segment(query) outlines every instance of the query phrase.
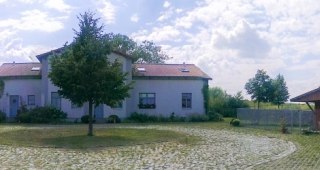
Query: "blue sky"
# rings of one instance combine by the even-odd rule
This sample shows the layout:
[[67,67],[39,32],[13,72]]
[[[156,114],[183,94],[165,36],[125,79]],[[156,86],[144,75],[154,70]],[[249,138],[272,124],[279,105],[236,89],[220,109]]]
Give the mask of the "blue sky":
[[105,25],[105,32],[119,33],[128,35],[137,41],[150,40],[161,46],[172,59],[166,63],[194,63],[207,73],[213,78],[210,85],[221,87],[232,94],[242,90],[245,95],[244,84],[255,74],[258,69],[264,69],[272,78],[281,73],[285,77],[292,98],[297,95],[320,86],[320,73],[318,69],[320,62],[320,1],[312,0],[230,0],[226,1],[216,0],[177,0],[173,1],[159,0],[88,0],[84,1],[68,0],[0,0],[0,63],[9,62],[23,62],[36,61],[36,55],[62,46],[67,41],[71,42],[74,35],[72,29],[78,29],[77,15],[88,10],[94,11]]

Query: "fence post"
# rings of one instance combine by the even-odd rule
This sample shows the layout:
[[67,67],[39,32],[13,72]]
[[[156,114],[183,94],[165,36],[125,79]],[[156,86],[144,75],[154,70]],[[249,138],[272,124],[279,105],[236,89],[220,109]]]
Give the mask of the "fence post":
[[299,124],[300,134],[301,132],[301,111],[300,110],[298,111],[299,115]]
[[293,112],[294,111],[290,110],[291,114],[291,131],[293,134]]

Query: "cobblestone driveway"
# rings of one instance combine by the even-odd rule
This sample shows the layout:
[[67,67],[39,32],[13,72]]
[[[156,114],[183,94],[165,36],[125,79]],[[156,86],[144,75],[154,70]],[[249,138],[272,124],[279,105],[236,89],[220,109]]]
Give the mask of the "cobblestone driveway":
[[22,147],[0,146],[0,169],[99,169],[240,169],[251,168],[259,164],[284,157],[296,150],[295,144],[274,138],[262,137],[254,136],[227,131],[176,127],[152,126],[144,127],[136,126],[131,128],[151,128],[177,131],[196,136],[203,140],[194,145],[190,145],[178,144],[174,142],[160,143],[153,144],[99,149],[92,151],[68,150],[52,148],[34,148]]

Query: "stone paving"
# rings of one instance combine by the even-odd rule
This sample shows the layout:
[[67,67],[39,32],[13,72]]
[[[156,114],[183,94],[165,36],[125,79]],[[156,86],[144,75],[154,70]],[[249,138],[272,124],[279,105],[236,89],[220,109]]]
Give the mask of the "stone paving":
[[214,130],[193,128],[154,126],[133,126],[128,128],[152,128],[162,130],[171,130],[181,132],[190,135],[198,136],[201,140],[195,144],[189,145],[172,142],[157,143],[142,145],[119,147],[99,148],[92,150],[77,150],[50,148],[18,147],[6,146],[0,145],[0,169],[96,169],[249,169],[260,164],[282,158],[294,152],[297,149],[293,143],[274,138],[262,137],[220,130]]

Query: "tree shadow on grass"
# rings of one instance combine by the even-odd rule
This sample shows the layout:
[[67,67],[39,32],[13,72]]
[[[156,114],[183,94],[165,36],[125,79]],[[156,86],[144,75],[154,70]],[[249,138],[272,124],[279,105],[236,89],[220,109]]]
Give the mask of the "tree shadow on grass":
[[46,138],[40,141],[43,146],[48,146],[56,148],[75,149],[86,149],[101,148],[105,147],[126,146],[139,144],[141,144],[144,142],[137,140],[139,139],[135,139],[128,137],[114,135],[110,136],[94,136],[80,135],[76,136],[65,136],[49,138]]
[[153,129],[131,129],[119,128],[97,129],[95,131],[95,136],[87,136],[85,129],[69,128],[62,129],[60,128],[27,129],[21,129],[10,131],[0,133],[0,144],[15,146],[32,147],[49,147],[53,148],[74,149],[94,149],[95,148],[100,149],[105,147],[109,147],[128,146],[155,143],[173,141],[180,142],[189,141],[194,138],[182,134],[170,131],[157,130]]

